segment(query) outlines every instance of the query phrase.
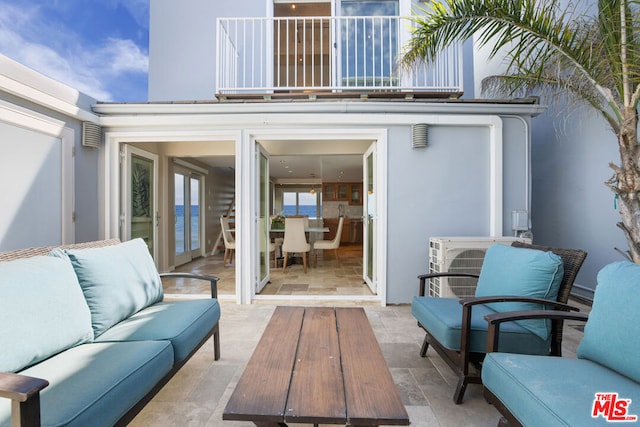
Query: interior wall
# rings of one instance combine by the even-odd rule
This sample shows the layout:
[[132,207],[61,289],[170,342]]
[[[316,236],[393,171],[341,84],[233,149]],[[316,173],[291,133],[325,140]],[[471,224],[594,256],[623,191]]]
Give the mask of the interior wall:
[[229,207],[235,206],[235,169],[228,167],[217,167],[211,169],[209,174],[206,178],[206,205],[207,219],[206,223],[207,231],[207,254],[213,253],[215,243],[221,232],[221,227],[219,219],[221,215],[226,215]]

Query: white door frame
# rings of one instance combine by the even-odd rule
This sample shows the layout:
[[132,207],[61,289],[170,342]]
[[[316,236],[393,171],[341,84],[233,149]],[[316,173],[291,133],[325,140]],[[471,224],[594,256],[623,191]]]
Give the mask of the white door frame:
[[[141,143],[154,143],[163,144],[167,143],[200,142],[206,143],[217,142],[233,142],[235,151],[233,154],[236,158],[236,182],[240,182],[240,170],[239,147],[241,147],[242,132],[238,130],[187,130],[171,131],[160,129],[146,129],[133,131],[105,131],[104,149],[100,150],[99,191],[98,199],[99,225],[100,236],[104,239],[119,238],[120,198],[121,181],[120,172],[120,148],[122,144]],[[240,265],[236,262],[236,301],[240,303],[240,285],[242,279]],[[168,253],[163,252],[158,256],[165,264],[161,266],[162,270],[167,271],[171,268],[168,264]],[[236,208],[242,210],[242,201],[237,197]],[[167,201],[168,195],[161,187],[162,199]],[[166,166],[160,158],[160,168],[164,171]],[[161,217],[160,222],[163,228],[162,223],[165,219]],[[240,191],[237,186],[236,195]]]
[[[301,141],[310,140],[370,140],[376,142],[377,152],[377,166],[376,186],[379,190],[376,199],[376,210],[378,217],[378,221],[376,225],[377,242],[375,274],[378,279],[378,291],[376,296],[364,298],[386,305],[387,267],[386,263],[387,251],[387,208],[386,204],[387,196],[387,168],[388,132],[386,128],[359,128],[329,129],[325,128],[311,129],[272,129],[246,130],[243,134],[237,158],[241,163],[236,171],[241,176],[237,182],[236,189],[240,187],[242,203],[249,208],[242,211],[237,231],[244,235],[254,236],[256,232],[252,213],[256,208],[255,186],[250,183],[255,182],[255,159],[256,141],[281,140]],[[250,248],[243,248],[237,255],[237,262],[246,270],[242,273],[249,278],[256,277],[255,264],[253,259],[254,253]],[[256,295],[252,280],[244,280],[242,284],[242,303],[249,303],[256,300],[282,299],[282,296]],[[327,300],[331,299],[342,300],[348,300],[350,296],[288,296],[287,299],[314,300]],[[353,296],[354,299],[363,300],[363,296]]]

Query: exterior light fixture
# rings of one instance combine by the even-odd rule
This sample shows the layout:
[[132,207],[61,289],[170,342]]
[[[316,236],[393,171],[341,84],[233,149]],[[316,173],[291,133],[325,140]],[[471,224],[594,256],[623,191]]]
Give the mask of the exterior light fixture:
[[412,148],[422,148],[427,147],[428,143],[428,131],[429,125],[422,123],[420,124],[415,124],[411,126],[411,130]]

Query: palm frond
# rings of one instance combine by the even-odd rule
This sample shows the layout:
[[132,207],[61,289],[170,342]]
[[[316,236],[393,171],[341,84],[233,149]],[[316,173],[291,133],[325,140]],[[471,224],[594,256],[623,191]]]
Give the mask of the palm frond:
[[[636,6],[639,0],[599,0],[599,14],[595,16],[580,15],[572,4],[562,8],[557,0],[444,0],[432,2],[431,10],[422,9],[414,19],[413,37],[404,52],[403,63],[407,66],[419,61],[432,62],[440,50],[474,36],[479,47],[490,46],[489,58],[503,54],[507,59],[507,75],[511,75],[510,83],[514,88],[537,87],[552,83],[571,91],[607,115],[607,120],[620,119],[630,93],[635,106],[640,96],[640,30]],[[557,77],[551,78],[550,69]]]

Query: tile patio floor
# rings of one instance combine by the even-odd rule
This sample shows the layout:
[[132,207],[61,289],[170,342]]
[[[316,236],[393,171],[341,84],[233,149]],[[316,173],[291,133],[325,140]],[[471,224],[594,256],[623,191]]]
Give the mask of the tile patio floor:
[[[220,325],[221,341],[221,360],[213,361],[213,346],[211,342],[206,343],[134,420],[131,426],[234,426],[241,427],[254,425],[250,423],[222,421],[222,412],[275,307],[271,304],[237,305],[229,300],[222,300]],[[497,426],[499,413],[483,399],[480,385],[469,385],[462,405],[455,405],[452,400],[456,379],[443,361],[430,348],[426,358],[421,358],[418,353],[424,335],[411,315],[409,304],[383,307],[368,303],[364,307],[405,404],[413,426]],[[565,324],[564,355],[575,356],[575,349],[583,333],[573,323]],[[181,297],[188,298],[206,298],[206,291],[189,292],[185,284]],[[330,305],[345,305],[334,302]]]

